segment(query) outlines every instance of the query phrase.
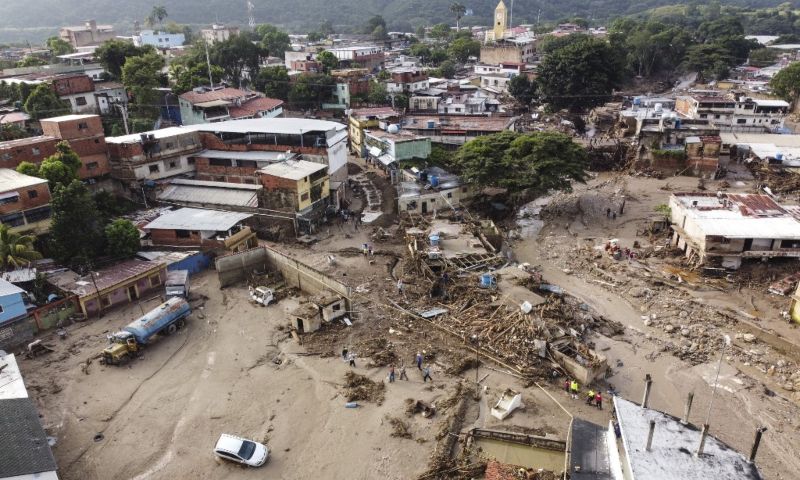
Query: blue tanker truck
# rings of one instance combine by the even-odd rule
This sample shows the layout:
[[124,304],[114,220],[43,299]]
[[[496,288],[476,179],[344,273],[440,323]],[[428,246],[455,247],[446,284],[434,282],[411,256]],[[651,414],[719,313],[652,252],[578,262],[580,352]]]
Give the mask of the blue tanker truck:
[[134,356],[157,334],[164,334],[169,335],[173,334],[180,328],[184,327],[186,318],[191,314],[191,307],[183,297],[173,297],[128,325],[118,332],[109,336],[110,345],[102,351],[102,360],[107,364],[117,365],[128,361]]

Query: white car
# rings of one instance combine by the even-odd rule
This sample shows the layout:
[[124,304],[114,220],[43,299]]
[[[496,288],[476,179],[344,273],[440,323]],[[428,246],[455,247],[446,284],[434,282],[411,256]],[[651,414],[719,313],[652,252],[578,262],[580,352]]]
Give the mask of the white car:
[[216,444],[214,450],[214,454],[223,459],[254,467],[262,466],[267,460],[269,453],[267,447],[263,444],[228,434],[222,434]]

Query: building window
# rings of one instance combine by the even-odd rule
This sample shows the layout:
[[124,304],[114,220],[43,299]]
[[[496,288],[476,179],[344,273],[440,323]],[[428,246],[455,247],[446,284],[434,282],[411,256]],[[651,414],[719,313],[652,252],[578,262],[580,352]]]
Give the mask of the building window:
[[468,188],[466,187],[462,187],[462,192],[465,193],[467,192]]
[[160,171],[159,165],[155,164],[154,165],[150,165],[148,168],[150,173],[159,173]]
[[744,124],[746,123],[746,119],[737,119],[737,124]]
[[4,311],[2,305],[0,305],[0,313],[3,313]]
[[337,303],[332,306],[332,310],[335,311],[333,312],[341,310],[341,305]]
[[716,119],[720,119],[720,115],[718,114],[716,114],[714,118]]
[[170,169],[174,169],[177,168],[177,164],[176,161],[170,161],[169,163],[169,167]]
[[187,160],[188,165],[194,165],[195,163],[195,158],[193,157],[189,157]]
[[106,295],[106,296],[101,297],[101,305],[103,308],[112,306],[111,305],[111,303],[110,296]]
[[45,220],[51,217],[51,210],[50,206],[45,206],[26,211],[23,213],[28,224],[40,221]]
[[151,287],[155,287],[161,284],[161,282],[160,275],[156,274],[149,277],[149,280]]
[[90,162],[86,164],[86,169],[89,170],[97,170],[98,165],[97,162]]
[[75,100],[75,104],[78,106],[84,106],[88,103],[87,102],[85,97],[76,97]]
[[178,238],[190,238],[191,236],[189,231],[185,230],[175,230],[175,236]]
[[173,147],[173,143],[169,142],[167,142],[165,148],[168,149],[172,149]]
[[40,153],[40,149],[37,147],[33,147],[32,150],[32,155],[39,155]]
[[101,143],[100,142],[100,140],[98,139],[94,139],[94,143],[97,144]]
[[709,116],[706,114],[700,114],[700,118],[703,119],[707,118]]
[[9,160],[12,158],[12,154],[10,153],[3,153],[1,158],[5,161],[5,160]]
[[14,227],[21,226],[25,224],[25,220],[22,213],[14,213],[0,217],[0,222],[10,227]]
[[452,192],[448,192],[447,194],[447,198],[452,198]]
[[33,199],[38,197],[38,192],[35,190],[28,190],[27,194],[30,199]]
[[308,192],[301,194],[301,201],[307,201],[309,198],[309,194]]
[[78,129],[81,130],[88,130],[88,125],[86,122],[82,122],[78,124]]
[[232,166],[232,162],[230,159],[212,158],[210,159],[209,160],[209,165],[216,166],[223,166],[228,167]]
[[9,196],[10,197],[0,199],[0,206],[13,203],[18,203],[19,199],[18,195],[14,194],[15,195]]

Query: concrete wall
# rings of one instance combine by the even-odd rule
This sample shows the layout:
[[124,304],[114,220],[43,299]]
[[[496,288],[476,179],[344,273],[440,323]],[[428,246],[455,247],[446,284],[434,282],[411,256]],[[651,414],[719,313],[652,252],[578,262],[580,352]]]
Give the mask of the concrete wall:
[[315,295],[323,292],[329,290],[342,296],[349,300],[351,293],[351,288],[327,275],[307,265],[296,259],[269,247],[263,247],[267,254],[269,265],[281,271],[284,277],[287,286],[295,287],[311,295]]
[[25,343],[30,341],[34,336],[36,332],[35,324],[28,318],[24,318],[17,321],[8,323],[0,326],[0,349],[8,351]]
[[257,247],[246,251],[227,255],[216,258],[215,263],[216,270],[217,270],[221,288],[224,288],[247,278],[249,274],[255,271],[267,271],[268,259],[265,247]]

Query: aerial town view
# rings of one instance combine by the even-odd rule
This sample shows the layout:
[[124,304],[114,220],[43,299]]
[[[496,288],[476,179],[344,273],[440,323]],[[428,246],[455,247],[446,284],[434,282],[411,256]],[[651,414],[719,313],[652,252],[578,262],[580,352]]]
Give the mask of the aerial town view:
[[800,228],[800,3],[775,0],[609,0],[546,2],[539,0],[157,0],[3,0],[0,4],[0,480],[334,479],[373,480],[800,480]]

